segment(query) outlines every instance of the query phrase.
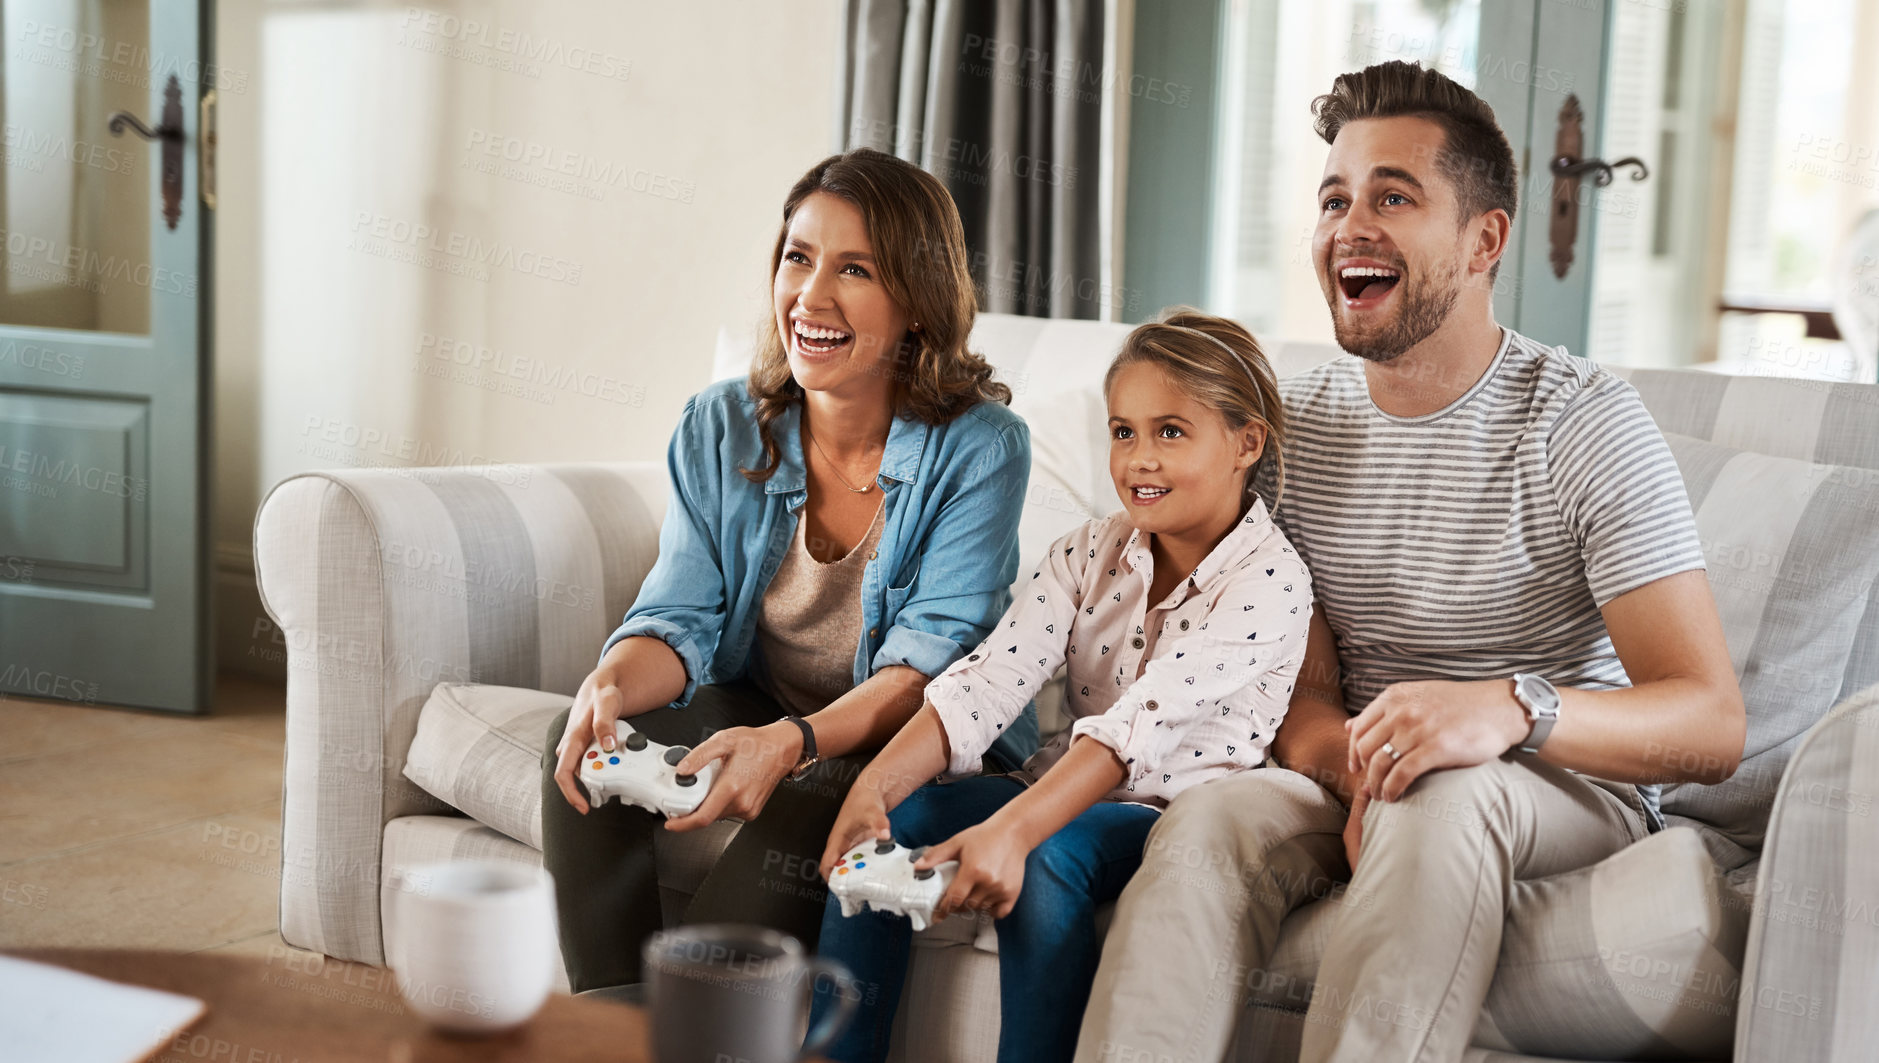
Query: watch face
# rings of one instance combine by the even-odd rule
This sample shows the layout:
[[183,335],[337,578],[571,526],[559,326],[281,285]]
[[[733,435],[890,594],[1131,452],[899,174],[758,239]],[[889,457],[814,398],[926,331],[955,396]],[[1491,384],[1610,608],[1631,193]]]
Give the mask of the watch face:
[[1559,702],[1559,697],[1552,685],[1541,677],[1533,675],[1523,675],[1520,681],[1520,692],[1523,699],[1531,704],[1531,711],[1550,713],[1556,712]]

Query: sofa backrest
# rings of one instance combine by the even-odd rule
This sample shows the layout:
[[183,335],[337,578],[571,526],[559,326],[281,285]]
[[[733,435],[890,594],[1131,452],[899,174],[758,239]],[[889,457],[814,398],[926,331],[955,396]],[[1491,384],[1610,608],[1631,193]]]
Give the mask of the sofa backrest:
[[[1822,547],[1864,551],[1857,514],[1870,504],[1871,526],[1879,522],[1879,385],[1830,383],[1792,377],[1734,376],[1699,370],[1606,366],[1633,385],[1671,444],[1689,491],[1731,655],[1751,715],[1748,749],[1734,779],[1718,787],[1666,787],[1663,808],[1676,820],[1701,825],[1720,862],[1737,865],[1756,849],[1782,768],[1801,734],[1840,698],[1879,680],[1879,596],[1872,593],[1871,558],[1820,556]],[[1034,559],[1057,536],[1120,505],[1108,476],[1102,375],[1132,325],[984,313],[978,316],[971,342],[1014,391],[1013,407],[1032,426],[1033,466],[1020,531],[1021,557]],[[1808,513],[1787,522],[1755,524],[1758,484],[1784,477],[1809,488],[1792,499]],[[1282,379],[1343,355],[1329,344],[1274,342],[1265,351]],[[749,345],[720,334],[717,376],[741,375],[749,363]],[[1815,517],[1821,534],[1796,536]]]
[[[1633,385],[1669,440],[1685,478],[1731,655],[1752,718],[1744,760],[1733,779],[1719,786],[1666,786],[1662,803],[1671,820],[1697,826],[1723,866],[1737,866],[1758,851],[1775,788],[1799,737],[1839,699],[1879,680],[1879,596],[1871,591],[1876,557],[1857,526],[1861,510],[1879,527],[1879,471],[1866,478],[1849,470],[1879,470],[1879,386],[1781,377],[1734,376],[1693,369],[1607,367]],[[981,314],[972,347],[987,357],[1014,391],[1013,407],[1031,423],[1034,457],[1027,504],[1020,528],[1022,557],[1039,556],[1051,540],[1088,518],[1119,507],[1107,470],[1102,374],[1129,330],[1127,325]],[[1343,354],[1331,345],[1277,342],[1264,345],[1279,377],[1290,377]],[[1785,476],[1803,513],[1790,520],[1756,522],[1756,479]]]
[[[1879,427],[1879,386],[1782,377],[1728,376],[1688,370],[1614,369],[1636,387],[1668,441],[1681,470],[1703,544],[1707,574],[1749,717],[1743,760],[1733,776],[1721,784],[1665,786],[1660,800],[1669,821],[1699,827],[1721,866],[1739,866],[1759,852],[1774,798],[1788,763],[1805,733],[1836,704],[1879,681]],[[1664,748],[1666,763],[1680,757],[1678,749]]]

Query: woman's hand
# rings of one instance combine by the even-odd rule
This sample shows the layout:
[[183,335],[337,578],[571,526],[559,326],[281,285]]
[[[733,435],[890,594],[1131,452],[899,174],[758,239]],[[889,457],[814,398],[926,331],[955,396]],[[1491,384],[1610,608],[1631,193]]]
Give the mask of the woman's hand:
[[824,881],[830,881],[836,861],[861,842],[873,840],[892,840],[891,828],[885,796],[878,787],[870,784],[865,774],[849,791],[834,823],[819,868]]
[[[583,815],[591,808],[575,778],[587,746],[600,734],[602,748],[610,751],[616,746],[616,720],[674,701],[684,689],[687,679],[683,662],[665,642],[647,635],[622,638],[604,655],[599,666],[582,683],[568,717],[563,736],[556,747],[557,764],[554,777],[567,802]],[[633,683],[622,683],[621,676],[633,677]]]
[[711,788],[697,809],[688,815],[667,820],[665,826],[668,831],[683,832],[707,827],[722,817],[748,821],[759,815],[778,784],[798,765],[804,740],[799,728],[787,721],[779,721],[759,728],[737,727],[715,732],[688,753],[675,768],[679,774],[695,774],[714,760],[720,761]]
[[612,666],[602,665],[584,680],[569,714],[563,735],[556,747],[557,766],[553,777],[568,803],[581,814],[587,814],[590,806],[576,782],[576,773],[585,752],[597,732],[602,735],[602,747],[611,750],[615,741],[615,721],[620,718],[625,703]]
[[918,869],[934,867],[949,860],[958,859],[960,866],[951,886],[935,907],[933,917],[935,922],[961,910],[989,910],[996,918],[1003,918],[1011,912],[1022,889],[1025,867],[1031,847],[995,816],[929,848],[914,865]]

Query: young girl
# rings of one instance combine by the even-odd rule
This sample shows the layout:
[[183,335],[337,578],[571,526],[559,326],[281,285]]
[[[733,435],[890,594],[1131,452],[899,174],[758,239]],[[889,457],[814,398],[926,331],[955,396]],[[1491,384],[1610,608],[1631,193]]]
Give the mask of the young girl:
[[[1282,493],[1284,420],[1274,376],[1252,335],[1233,322],[1183,308],[1132,331],[1104,377],[1110,429],[1110,473],[1124,508],[1059,538],[1041,559],[987,639],[925,686],[925,704],[864,771],[843,803],[820,867],[826,879],[857,844],[891,838],[910,848],[928,846],[916,869],[958,859],[961,866],[933,917],[965,909],[989,910],[997,919],[1001,992],[1000,1061],[1070,1059],[1100,953],[1094,912],[1117,897],[1137,866],[1150,827],[1169,800],[1195,784],[1259,765],[1285,711],[1303,658],[1312,600],[1308,571],[1251,486],[1262,459],[1275,461],[1275,494]],[[827,1054],[846,1063],[885,1059],[912,942],[908,918],[870,910],[846,919],[832,895],[825,910],[819,951],[849,966],[862,989],[856,1021]],[[984,752],[1062,664],[1066,665],[1066,708],[1076,721],[1011,774],[977,775]],[[832,987],[820,986],[815,1011],[828,1008]],[[959,781],[920,785],[942,773]]]

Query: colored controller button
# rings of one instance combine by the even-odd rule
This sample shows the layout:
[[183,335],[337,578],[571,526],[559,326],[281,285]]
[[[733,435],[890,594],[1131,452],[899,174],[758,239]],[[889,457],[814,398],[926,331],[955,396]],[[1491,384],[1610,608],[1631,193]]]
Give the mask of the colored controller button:
[[839,867],[836,873],[839,874],[847,874],[849,869],[845,867]]
[[857,869],[861,869],[867,866],[865,862],[858,862],[853,866]]
[[675,766],[690,752],[690,748],[682,745],[668,748],[663,757],[664,762],[668,765]]
[[608,757],[608,764],[616,765],[620,763],[618,756]]
[[876,842],[875,849],[875,854],[885,854],[893,851],[896,847],[896,843],[890,840],[882,840]]
[[644,734],[634,731],[625,738],[625,745],[628,750],[636,752],[645,749],[649,741]]
[[589,758],[597,758],[601,756],[600,751],[596,750],[590,750],[587,754]]
[[848,859],[859,860],[861,859],[863,855],[861,852],[857,851],[857,852],[851,854]]

